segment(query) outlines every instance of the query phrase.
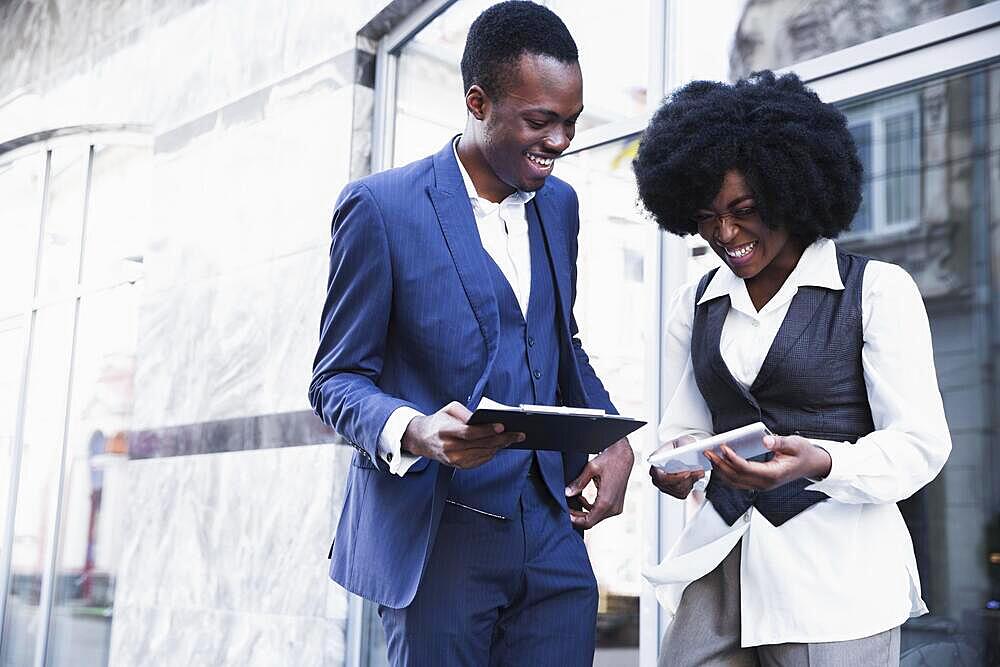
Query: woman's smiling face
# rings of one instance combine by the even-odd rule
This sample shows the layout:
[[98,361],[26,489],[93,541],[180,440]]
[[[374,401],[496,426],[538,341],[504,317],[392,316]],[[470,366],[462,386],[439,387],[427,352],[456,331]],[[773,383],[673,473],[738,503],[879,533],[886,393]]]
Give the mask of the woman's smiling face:
[[706,240],[712,249],[737,276],[745,280],[751,280],[763,272],[778,258],[777,266],[771,267],[788,276],[784,270],[787,266],[789,272],[797,262],[802,250],[784,228],[772,229],[761,220],[752,191],[741,172],[731,169],[725,175],[722,187],[708,209],[700,209],[693,214],[692,220],[697,223],[699,235]]

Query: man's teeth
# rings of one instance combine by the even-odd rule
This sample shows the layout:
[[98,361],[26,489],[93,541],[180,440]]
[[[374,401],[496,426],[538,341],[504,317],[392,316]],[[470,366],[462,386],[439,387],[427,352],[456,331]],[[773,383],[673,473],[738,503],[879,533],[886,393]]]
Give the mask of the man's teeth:
[[543,158],[535,156],[531,154],[526,154],[529,160],[543,167],[551,167],[554,161],[554,158]]
[[757,241],[752,242],[734,249],[724,248],[727,255],[734,258],[740,258],[750,253],[755,248]]

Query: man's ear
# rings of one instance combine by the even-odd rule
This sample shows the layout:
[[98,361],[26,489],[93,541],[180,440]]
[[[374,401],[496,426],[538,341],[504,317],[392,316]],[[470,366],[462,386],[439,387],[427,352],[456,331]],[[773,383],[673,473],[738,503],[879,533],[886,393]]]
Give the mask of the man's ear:
[[484,90],[478,85],[472,85],[467,92],[465,98],[468,112],[479,121],[484,120],[490,101]]

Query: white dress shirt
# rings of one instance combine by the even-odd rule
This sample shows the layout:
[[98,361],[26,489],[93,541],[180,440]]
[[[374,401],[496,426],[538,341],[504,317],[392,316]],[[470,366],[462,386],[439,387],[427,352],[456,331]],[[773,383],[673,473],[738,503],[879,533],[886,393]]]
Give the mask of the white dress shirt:
[[[831,454],[832,466],[828,477],[807,487],[831,496],[776,528],[752,507],[730,528],[708,500],[698,509],[664,562],[643,569],[661,604],[673,615],[685,586],[715,568],[741,539],[741,644],[745,647],[765,644],[829,642],[863,638],[901,625],[908,617],[926,614],[910,536],[895,503],[910,496],[940,473],[952,447],[936,377],[928,319],[919,291],[910,276],[897,265],[872,260],[867,263],[862,282],[863,373],[876,430],[854,444],[813,440]],[[721,333],[721,354],[734,378],[747,388],[752,384],[800,285],[842,290],[834,242],[822,238],[807,248],[782,288],[759,312],[754,308],[744,282],[725,266],[718,270],[698,303],[727,294],[732,302]],[[667,387],[675,387],[658,428],[659,441],[667,442],[687,433],[700,438],[713,433],[711,414],[697,386],[691,361],[690,346],[697,280],[680,291],[671,308],[665,357]]]
[[[520,307],[522,316],[526,318],[530,293],[531,271],[529,240],[525,204],[535,196],[533,192],[516,191],[497,204],[480,197],[457,153],[458,137],[453,144],[453,150],[467,192],[471,202],[477,228],[482,245],[509,283]],[[401,439],[410,421],[421,413],[409,407],[400,407],[391,414],[381,432],[378,446],[380,455],[388,465],[391,473],[403,476],[419,458],[401,449]]]

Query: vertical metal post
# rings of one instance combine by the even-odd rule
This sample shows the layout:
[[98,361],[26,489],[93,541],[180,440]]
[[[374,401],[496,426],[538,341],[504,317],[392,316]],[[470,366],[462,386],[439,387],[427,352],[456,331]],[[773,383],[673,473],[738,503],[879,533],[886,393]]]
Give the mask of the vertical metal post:
[[15,429],[11,453],[7,513],[4,532],[0,550],[0,658],[4,655],[4,644],[7,601],[8,597],[17,501],[19,488],[20,466],[23,451],[24,427],[36,317],[34,306],[34,299],[37,294],[39,283],[39,273],[48,208],[51,162],[51,151],[46,151],[45,156],[41,197],[33,283],[31,295],[32,304],[28,308],[23,339],[20,392],[15,420]]
[[[72,414],[72,404],[79,326],[79,318],[81,302],[80,290],[78,288],[74,304],[74,315],[72,328],[69,371],[67,377],[63,435],[61,443],[54,508],[49,522],[50,528],[40,599],[39,612],[41,621],[39,633],[36,638],[34,667],[45,667],[48,650],[48,640],[52,623],[51,615],[56,587],[57,566],[65,480]],[[94,148],[91,144],[87,152],[87,163],[83,201],[78,270],[76,285],[80,285],[83,275],[90,193],[92,181]]]

